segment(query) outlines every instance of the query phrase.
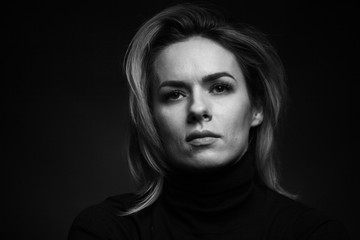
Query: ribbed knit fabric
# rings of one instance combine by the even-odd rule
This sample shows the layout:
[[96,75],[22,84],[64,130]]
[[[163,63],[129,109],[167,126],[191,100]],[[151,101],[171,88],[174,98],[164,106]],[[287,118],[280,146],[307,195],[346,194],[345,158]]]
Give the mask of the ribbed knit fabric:
[[253,178],[255,177],[253,163],[253,153],[247,152],[237,163],[210,171],[195,171],[191,172],[177,171],[166,178],[162,195],[160,200],[162,203],[168,224],[175,226],[180,230],[186,232],[199,234],[208,233],[218,233],[231,231],[238,227],[239,222],[235,220],[246,212],[246,207],[253,191],[254,183]]

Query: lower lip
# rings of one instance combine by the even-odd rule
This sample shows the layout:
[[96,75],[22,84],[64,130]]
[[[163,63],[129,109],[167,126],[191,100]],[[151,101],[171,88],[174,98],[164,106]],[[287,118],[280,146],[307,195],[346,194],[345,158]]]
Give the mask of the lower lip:
[[190,141],[189,142],[190,145],[197,146],[205,146],[213,144],[217,139],[218,138],[210,137],[204,137],[202,138],[197,138]]

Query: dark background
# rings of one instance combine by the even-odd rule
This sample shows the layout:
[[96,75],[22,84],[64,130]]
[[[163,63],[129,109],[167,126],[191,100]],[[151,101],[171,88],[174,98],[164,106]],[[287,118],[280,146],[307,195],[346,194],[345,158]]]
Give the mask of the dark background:
[[[2,132],[4,142],[1,146],[2,170],[5,174],[2,198],[5,211],[5,229],[13,239],[65,239],[72,221],[79,211],[92,204],[98,203],[108,196],[131,191],[133,187],[128,171],[123,148],[127,133],[128,116],[126,80],[121,70],[122,59],[128,43],[140,24],[155,13],[169,5],[169,1],[153,1],[92,2],[85,5],[65,2],[35,3],[23,3],[7,4],[3,9],[3,52],[5,56],[5,78],[1,79]],[[350,3],[305,3],[301,1],[275,2],[271,1],[221,1],[219,6],[241,22],[249,23],[267,34],[282,58],[287,72],[290,99],[286,117],[283,122],[279,147],[283,161],[282,168],[282,183],[289,191],[300,194],[300,201],[326,212],[342,221],[354,239],[360,237],[357,231],[359,211],[359,117],[358,56],[359,44],[356,14],[359,9]]]

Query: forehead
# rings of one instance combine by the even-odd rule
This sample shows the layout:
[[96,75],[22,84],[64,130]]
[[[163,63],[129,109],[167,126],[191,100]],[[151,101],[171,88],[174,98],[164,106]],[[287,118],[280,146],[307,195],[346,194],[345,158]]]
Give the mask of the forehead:
[[219,44],[209,39],[201,37],[193,37],[184,41],[175,43],[168,46],[161,51],[156,58],[153,66],[158,79],[158,81],[171,80],[177,80],[198,79],[205,75],[212,74],[218,72],[229,72],[235,75],[241,74],[241,71],[233,53],[223,47]]

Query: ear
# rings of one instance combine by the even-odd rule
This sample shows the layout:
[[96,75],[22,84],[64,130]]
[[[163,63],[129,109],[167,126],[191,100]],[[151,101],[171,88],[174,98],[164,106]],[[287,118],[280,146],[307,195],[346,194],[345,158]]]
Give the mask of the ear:
[[251,125],[252,127],[257,126],[261,124],[263,120],[263,112],[262,108],[256,108],[258,109],[254,109],[252,114],[252,118]]

